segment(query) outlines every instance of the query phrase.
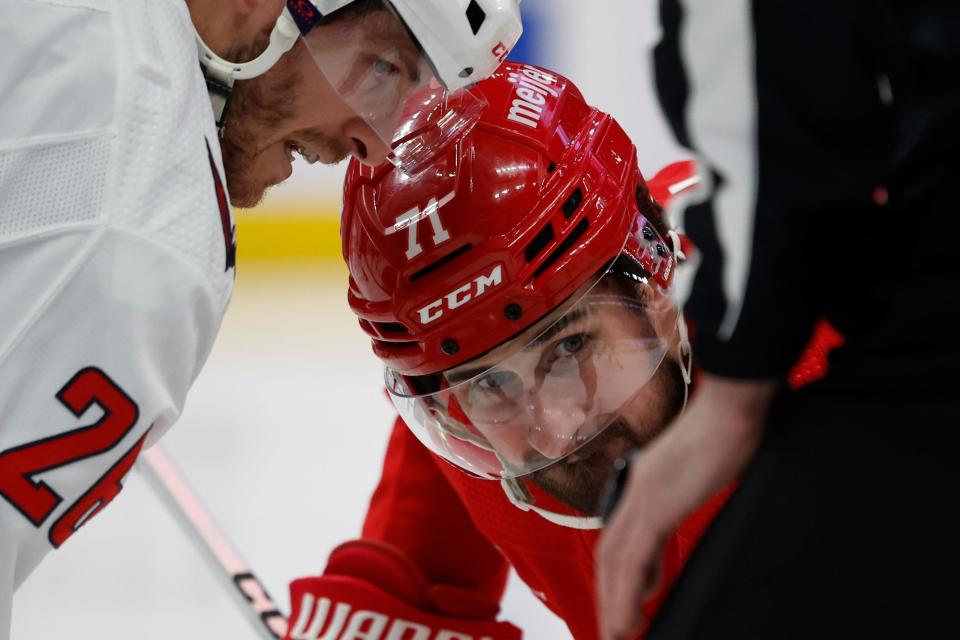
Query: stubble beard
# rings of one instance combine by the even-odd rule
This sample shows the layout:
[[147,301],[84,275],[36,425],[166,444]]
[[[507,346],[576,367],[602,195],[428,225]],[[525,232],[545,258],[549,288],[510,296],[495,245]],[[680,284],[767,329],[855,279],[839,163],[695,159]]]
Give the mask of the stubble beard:
[[342,141],[317,127],[295,130],[290,126],[295,121],[303,122],[303,111],[315,112],[316,106],[296,106],[303,101],[306,83],[312,81],[303,74],[304,56],[310,55],[302,44],[298,43],[265,74],[236,84],[231,101],[230,111],[221,141],[228,188],[234,206],[245,208],[256,207],[272,184],[257,173],[257,162],[264,151],[282,140],[286,136],[293,136],[320,153],[323,163],[336,164],[350,156],[350,150]]
[[221,140],[221,146],[228,190],[232,204],[237,207],[246,208],[256,206],[263,198],[269,186],[255,175],[256,160],[267,134],[278,129],[293,114],[289,106],[293,101],[297,81],[296,74],[281,60],[274,69],[261,76],[236,83],[231,96],[227,121]]
[[623,416],[619,417],[592,440],[575,452],[580,460],[574,463],[567,463],[562,460],[530,475],[531,481],[551,495],[584,515],[593,516],[600,515],[600,500],[615,460],[633,449],[641,448],[661,432],[683,407],[685,382],[678,363],[673,358],[666,358],[649,383],[653,385],[654,396],[659,401],[644,415],[643,424],[630,424]]

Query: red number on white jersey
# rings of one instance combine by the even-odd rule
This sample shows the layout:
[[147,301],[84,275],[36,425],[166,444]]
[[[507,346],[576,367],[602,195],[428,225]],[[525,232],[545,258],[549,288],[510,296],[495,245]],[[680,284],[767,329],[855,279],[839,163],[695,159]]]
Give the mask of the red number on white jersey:
[[[105,412],[96,423],[9,449],[0,453],[0,494],[37,527],[41,526],[61,502],[63,498],[43,481],[35,481],[33,476],[108,451],[115,447],[134,426],[139,418],[139,410],[135,402],[101,370],[91,367],[80,370],[56,395],[57,399],[79,419],[94,403]],[[95,486],[101,486],[106,476]],[[134,449],[138,451],[143,439]],[[80,524],[88,518],[78,519]]]
[[140,452],[146,437],[145,433],[123,457],[117,462],[51,526],[48,536],[49,541],[57,549],[71,536],[112,501],[119,494],[123,487],[123,480],[132,467]]

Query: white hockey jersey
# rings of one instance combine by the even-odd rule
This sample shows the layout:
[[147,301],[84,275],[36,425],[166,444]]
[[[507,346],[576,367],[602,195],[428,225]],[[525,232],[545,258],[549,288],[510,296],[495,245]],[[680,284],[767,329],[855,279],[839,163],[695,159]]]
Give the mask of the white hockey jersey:
[[218,138],[197,57],[192,25],[184,0],[0,0],[0,640],[8,638],[13,593],[49,550],[57,548],[115,496],[142,446],[149,446],[179,417],[188,389],[207,358],[231,294],[234,275],[234,228],[224,186]]

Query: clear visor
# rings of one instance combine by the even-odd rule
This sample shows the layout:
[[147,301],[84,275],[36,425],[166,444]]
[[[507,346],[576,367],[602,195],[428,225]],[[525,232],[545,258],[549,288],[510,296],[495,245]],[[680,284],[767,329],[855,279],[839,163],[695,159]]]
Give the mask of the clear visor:
[[468,89],[448,92],[437,77],[429,60],[400,18],[387,3],[379,3],[361,13],[352,12],[349,7],[333,14],[317,23],[303,39],[323,76],[349,108],[366,123],[390,152],[387,157],[397,167],[409,173],[417,172],[433,152],[470,130],[480,117],[486,105],[482,97]]
[[432,376],[406,377],[387,368],[385,381],[393,401],[406,424],[429,449],[464,470],[491,479],[520,477],[551,465],[572,454],[621,417],[629,423],[641,403],[653,401],[649,383],[675,344],[678,312],[675,303],[633,262],[635,269],[623,270],[627,258],[618,260],[599,280],[574,294],[567,303],[506,344],[463,365]]

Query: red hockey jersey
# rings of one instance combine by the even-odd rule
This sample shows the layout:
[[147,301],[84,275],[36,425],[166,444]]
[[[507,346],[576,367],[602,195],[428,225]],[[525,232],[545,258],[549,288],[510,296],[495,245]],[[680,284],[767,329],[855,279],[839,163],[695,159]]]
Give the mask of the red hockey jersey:
[[[532,592],[566,623],[576,640],[599,638],[595,599],[593,550],[601,531],[568,529],[551,523],[531,511],[524,512],[512,505],[497,482],[471,477],[427,451],[398,417],[388,446],[382,478],[373,496],[363,530],[363,537],[387,542],[405,551],[432,583],[457,585],[483,594],[489,602],[500,600],[511,564]],[[669,539],[663,555],[660,591],[643,606],[648,619],[654,614],[678,576],[694,546],[734,488],[727,487],[690,516]],[[819,379],[826,372],[827,354],[844,341],[827,323],[820,323],[803,357],[791,373],[788,386],[795,389]],[[558,513],[575,513],[559,501],[527,483],[539,506]]]
[[[497,482],[471,477],[430,453],[398,418],[388,447],[382,478],[374,494],[363,530],[363,537],[388,542],[406,551],[432,582],[460,586],[482,593],[494,602],[502,595],[510,565],[539,599],[564,620],[577,640],[599,638],[594,593],[594,569],[593,550],[601,531],[571,529],[552,524],[533,512],[524,512],[512,505]],[[669,540],[663,559],[661,592],[645,605],[645,614],[653,614],[679,573],[695,543],[729,495],[730,489],[723,491],[687,519]],[[560,513],[575,513],[536,487],[530,487],[538,506]]]

